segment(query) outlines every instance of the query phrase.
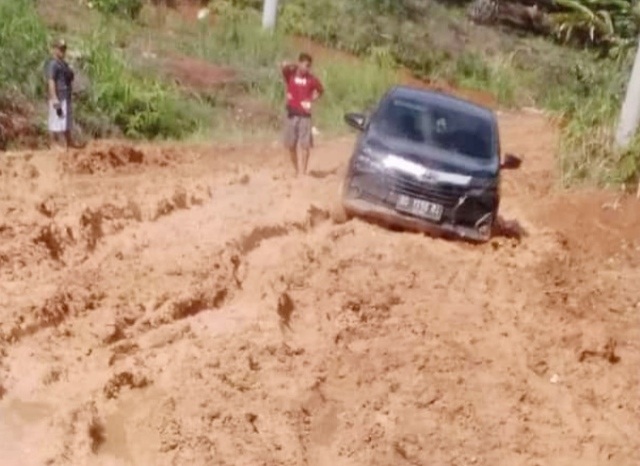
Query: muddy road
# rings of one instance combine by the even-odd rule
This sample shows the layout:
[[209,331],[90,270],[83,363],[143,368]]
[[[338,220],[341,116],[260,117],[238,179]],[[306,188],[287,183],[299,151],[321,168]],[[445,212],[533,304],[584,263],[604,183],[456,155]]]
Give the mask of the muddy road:
[[391,232],[357,220],[345,221],[333,213],[342,169],[351,151],[352,139],[320,141],[312,162],[313,178],[296,180],[277,147],[134,146],[98,142],[78,152],[0,155],[0,451],[3,465],[385,465],[605,465],[628,466],[640,464],[640,326],[640,209],[635,201],[596,191],[563,192],[554,187],[555,132],[540,115],[519,113],[501,115],[504,150],[524,157],[520,171],[505,173],[502,216],[527,232],[522,238],[501,236],[482,246],[433,239],[417,234]]

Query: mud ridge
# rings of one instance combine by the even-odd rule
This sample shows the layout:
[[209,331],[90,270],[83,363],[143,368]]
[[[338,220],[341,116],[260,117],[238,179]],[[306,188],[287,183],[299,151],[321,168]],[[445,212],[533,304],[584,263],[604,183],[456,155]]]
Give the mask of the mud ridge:
[[16,157],[3,155],[0,159],[0,178],[3,178],[8,181],[13,180],[34,180],[40,177],[40,172],[34,164],[30,162],[31,157]]
[[171,314],[173,320],[178,320],[193,316],[203,311],[220,308],[225,302],[229,293],[228,289],[222,288],[213,293],[207,293],[201,292],[192,297],[181,299],[173,303]]
[[177,211],[203,205],[211,196],[211,190],[205,186],[198,185],[190,189],[179,187],[174,189],[171,194],[159,196],[160,200],[145,209],[132,198],[85,207],[79,214],[61,211],[59,206],[50,198],[46,198],[35,206],[36,211],[42,216],[27,223],[19,218],[9,223],[0,224],[0,238],[4,236],[7,240],[0,251],[0,268],[8,268],[23,269],[35,263],[48,259],[64,267],[68,266],[74,259],[85,260],[89,257],[86,253],[93,253],[104,240],[145,221],[156,221]]
[[99,142],[93,142],[89,147],[74,151],[62,158],[62,167],[63,173],[74,175],[86,175],[103,174],[111,172],[125,172],[139,169],[144,166],[150,166],[167,167],[175,164],[181,155],[170,149],[158,148],[154,149],[139,147],[128,144],[103,144]]
[[331,215],[329,211],[312,205],[308,208],[305,220],[300,222],[290,222],[282,224],[257,226],[248,233],[244,235],[236,242],[239,250],[242,255],[247,255],[260,246],[264,241],[288,235],[294,232],[308,232],[331,219]]
[[65,250],[67,246],[73,244],[73,232],[68,228],[62,228],[54,223],[51,223],[41,228],[37,236],[32,240],[36,244],[42,244],[47,250],[51,259],[55,261],[61,261]]
[[141,151],[131,146],[126,145],[110,146],[105,149],[95,149],[75,151],[63,160],[63,171],[67,173],[76,174],[87,174],[104,173],[108,171],[115,170],[132,164],[141,165],[145,160],[145,154]]
[[108,399],[114,399],[118,397],[123,387],[128,387],[132,389],[136,389],[143,388],[149,385],[152,382],[145,376],[126,371],[124,372],[120,372],[111,377],[103,389],[104,396]]
[[40,306],[33,306],[24,314],[17,317],[13,323],[0,326],[0,341],[14,344],[25,337],[33,335],[48,328],[57,327],[70,317],[76,317],[96,308],[105,295],[94,291],[94,285],[86,282],[83,287],[79,279],[73,286],[66,288],[61,288],[51,296]]
[[208,200],[212,198],[211,189],[198,186],[191,192],[187,191],[184,187],[178,187],[174,190],[173,194],[158,201],[155,210],[150,216],[151,220],[155,221],[176,211],[181,210],[186,210],[194,206],[199,206],[204,204]]

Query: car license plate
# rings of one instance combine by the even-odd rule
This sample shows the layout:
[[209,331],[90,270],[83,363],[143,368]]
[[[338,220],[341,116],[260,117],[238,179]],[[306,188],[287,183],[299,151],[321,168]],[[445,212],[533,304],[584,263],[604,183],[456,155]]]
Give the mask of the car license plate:
[[443,212],[443,206],[425,200],[417,199],[404,195],[399,195],[396,205],[397,209],[404,212],[427,219],[437,221],[441,219]]

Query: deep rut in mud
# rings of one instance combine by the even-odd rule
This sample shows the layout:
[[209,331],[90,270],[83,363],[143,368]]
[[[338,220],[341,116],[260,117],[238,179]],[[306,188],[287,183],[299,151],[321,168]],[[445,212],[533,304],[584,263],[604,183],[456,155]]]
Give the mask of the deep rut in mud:
[[525,157],[522,169],[505,175],[503,215],[509,227],[528,235],[504,234],[479,247],[388,230],[357,220],[346,221],[333,215],[340,177],[352,140],[321,141],[312,162],[319,177],[292,179],[284,157],[272,147],[186,148],[98,144],[68,155],[48,153],[16,154],[0,160],[0,415],[0,451],[4,464],[358,465],[420,464],[439,465],[636,465],[639,458],[640,403],[636,395],[640,360],[637,283],[640,273],[640,216],[636,205],[603,192],[562,192],[553,187],[555,131],[541,116],[530,114],[501,115],[505,150]]

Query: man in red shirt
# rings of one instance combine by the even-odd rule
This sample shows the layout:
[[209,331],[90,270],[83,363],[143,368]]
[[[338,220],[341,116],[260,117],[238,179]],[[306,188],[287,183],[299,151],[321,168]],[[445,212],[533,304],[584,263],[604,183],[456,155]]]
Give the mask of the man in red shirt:
[[[283,63],[281,69],[286,88],[286,107],[287,115],[284,133],[284,142],[298,175],[306,175],[310,153],[313,142],[311,111],[312,103],[320,97],[324,91],[322,84],[310,71],[312,63],[312,57],[305,53],[301,53],[297,64]],[[300,154],[297,150],[300,145]]]

